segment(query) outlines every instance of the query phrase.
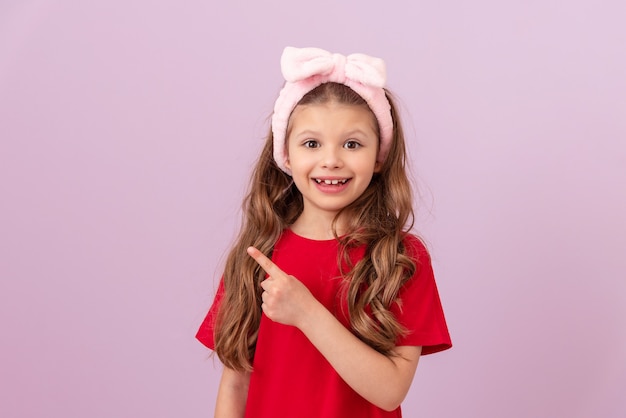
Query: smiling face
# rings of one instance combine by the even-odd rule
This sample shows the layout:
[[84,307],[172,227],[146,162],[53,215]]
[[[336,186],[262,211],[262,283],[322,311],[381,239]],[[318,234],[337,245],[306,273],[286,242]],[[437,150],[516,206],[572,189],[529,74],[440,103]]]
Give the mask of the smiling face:
[[291,116],[287,134],[288,159],[285,165],[291,170],[294,183],[303,196],[304,209],[298,221],[331,221],[339,211],[356,200],[367,188],[374,174],[380,168],[376,160],[378,149],[378,134],[376,119],[367,107],[329,102],[322,104],[299,105],[295,108]]

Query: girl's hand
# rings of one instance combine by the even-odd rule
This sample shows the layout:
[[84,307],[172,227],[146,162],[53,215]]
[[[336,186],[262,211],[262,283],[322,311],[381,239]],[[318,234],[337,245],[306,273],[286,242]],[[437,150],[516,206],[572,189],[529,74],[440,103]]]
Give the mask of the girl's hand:
[[260,284],[264,291],[262,295],[263,302],[261,306],[263,311],[267,317],[274,321],[285,325],[289,325],[299,327],[305,319],[307,315],[315,305],[316,300],[305,285],[296,278],[284,272],[266,256],[257,249],[250,246],[247,250],[248,254],[258,263],[269,276]]

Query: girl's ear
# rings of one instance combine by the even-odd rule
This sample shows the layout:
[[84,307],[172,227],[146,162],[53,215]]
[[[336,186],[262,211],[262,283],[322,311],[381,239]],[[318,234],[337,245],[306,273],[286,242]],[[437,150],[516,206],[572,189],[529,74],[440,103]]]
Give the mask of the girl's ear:
[[381,171],[383,163],[379,161],[376,161],[374,168],[374,173],[379,173]]
[[285,164],[284,164],[287,169],[291,170],[291,167],[290,162],[288,157],[285,161]]

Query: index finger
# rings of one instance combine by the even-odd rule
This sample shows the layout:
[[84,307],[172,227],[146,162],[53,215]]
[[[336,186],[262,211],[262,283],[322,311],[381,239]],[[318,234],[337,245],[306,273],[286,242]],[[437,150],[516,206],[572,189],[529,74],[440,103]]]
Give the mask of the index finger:
[[247,253],[252,257],[269,276],[275,277],[279,275],[287,275],[282,270],[260,251],[254,247],[247,247]]

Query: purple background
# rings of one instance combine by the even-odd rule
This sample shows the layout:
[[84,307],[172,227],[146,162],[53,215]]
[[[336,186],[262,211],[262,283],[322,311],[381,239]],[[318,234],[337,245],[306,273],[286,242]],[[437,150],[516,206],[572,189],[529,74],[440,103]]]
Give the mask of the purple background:
[[282,82],[278,61],[284,45],[315,46],[342,53],[363,52],[386,59],[390,88],[400,96],[414,172],[422,192],[417,226],[429,243],[455,349],[422,359],[404,408],[406,417],[625,417],[626,370],[626,2],[593,0],[505,2],[495,0],[418,2],[345,1],[186,2],[135,0],[96,2],[25,0],[0,1],[0,409],[3,417],[211,417],[221,367],[192,336],[211,302],[225,253],[239,225],[238,210],[251,167],[268,127],[267,118]]

